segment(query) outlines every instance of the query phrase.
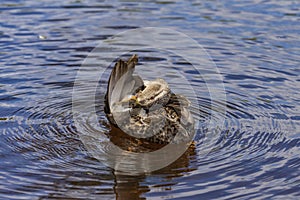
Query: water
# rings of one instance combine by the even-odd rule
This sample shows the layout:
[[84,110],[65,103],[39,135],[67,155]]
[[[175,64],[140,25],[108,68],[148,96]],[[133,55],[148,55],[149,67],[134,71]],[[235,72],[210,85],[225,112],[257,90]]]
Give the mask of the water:
[[[29,1],[1,1],[0,6],[0,134],[0,199],[177,199],[282,199],[298,199],[300,195],[300,174],[299,167],[300,134],[299,49],[299,3],[295,1],[189,1],[63,1],[39,2]],[[99,43],[121,32],[149,26],[154,27],[166,27],[186,34],[203,46],[209,54],[219,70],[222,77],[227,99],[212,99],[203,77],[211,77],[211,66],[203,67],[200,75],[190,70],[190,64],[183,58],[158,49],[138,50],[140,58],[140,71],[148,78],[153,79],[160,72],[175,90],[183,92],[194,102],[199,103],[199,107],[192,106],[192,111],[201,131],[196,132],[195,143],[177,161],[165,168],[149,174],[129,176],[119,174],[94,157],[84,143],[74,121],[72,110],[72,93],[76,75],[84,60]],[[91,65],[86,66],[85,71],[92,72],[109,63],[110,51],[119,49],[115,44],[114,49],[106,48],[107,61],[96,61]],[[110,131],[102,109],[103,103],[98,101],[99,115],[103,136]],[[176,82],[183,77],[187,78],[192,86],[198,93],[196,99],[187,91],[187,84]],[[126,46],[137,45],[148,40],[143,38]],[[105,71],[102,81],[107,82],[109,71]],[[103,97],[103,89],[99,88],[99,99]],[[145,66],[160,66],[159,70]],[[84,94],[89,88],[80,88]],[[99,147],[105,150],[106,146],[102,143]],[[94,125],[87,122],[89,128]],[[202,153],[206,146],[207,153]]]

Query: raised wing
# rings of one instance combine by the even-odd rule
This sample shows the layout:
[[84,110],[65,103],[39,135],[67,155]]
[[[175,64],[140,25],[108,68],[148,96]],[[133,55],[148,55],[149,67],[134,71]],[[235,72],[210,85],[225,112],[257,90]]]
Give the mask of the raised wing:
[[120,59],[115,65],[112,71],[109,79],[107,88],[107,92],[105,96],[105,111],[108,115],[111,111],[111,106],[115,103],[120,101],[127,95],[133,94],[137,89],[138,88],[143,86],[143,80],[138,76],[134,76],[133,73],[136,65],[138,61],[138,57],[134,54],[128,61],[124,61]]

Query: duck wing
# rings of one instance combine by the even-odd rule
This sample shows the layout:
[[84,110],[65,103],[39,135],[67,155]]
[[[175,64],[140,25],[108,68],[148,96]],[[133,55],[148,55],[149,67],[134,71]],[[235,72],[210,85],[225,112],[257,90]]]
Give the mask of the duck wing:
[[114,103],[119,102],[127,95],[133,94],[136,90],[144,85],[143,81],[140,76],[133,75],[134,70],[136,65],[138,61],[138,56],[134,54],[129,60],[125,61],[121,60],[121,59],[117,61],[110,75],[108,83],[107,90],[105,97],[105,111],[107,114],[111,113],[111,109]]

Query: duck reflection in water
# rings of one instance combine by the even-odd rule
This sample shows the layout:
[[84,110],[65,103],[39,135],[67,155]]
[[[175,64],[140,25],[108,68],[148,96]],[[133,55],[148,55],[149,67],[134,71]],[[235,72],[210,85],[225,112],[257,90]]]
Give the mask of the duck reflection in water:
[[[148,192],[151,192],[151,190],[155,190],[156,187],[160,192],[172,190],[172,187],[178,184],[178,181],[176,181],[176,178],[180,177],[189,172],[193,171],[197,169],[197,167],[192,165],[190,162],[197,158],[194,144],[194,142],[183,155],[178,159],[174,162],[168,166],[164,168],[154,172],[148,175],[143,175],[131,176],[114,173],[114,185],[113,189],[115,194],[116,200],[129,200],[147,199],[146,197]],[[155,180],[152,182],[151,180]]]

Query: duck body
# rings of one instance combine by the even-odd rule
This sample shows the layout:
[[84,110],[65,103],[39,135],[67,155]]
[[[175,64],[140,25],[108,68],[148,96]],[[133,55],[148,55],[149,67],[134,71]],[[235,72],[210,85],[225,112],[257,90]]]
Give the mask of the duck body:
[[188,100],[183,96],[172,93],[166,81],[159,78],[152,81],[145,81],[140,77],[133,74],[135,66],[138,60],[137,55],[133,55],[128,61],[119,60],[115,65],[110,76],[105,97],[105,106],[104,110],[110,123],[114,126],[120,129],[125,133],[145,141],[162,144],[169,144],[177,135],[177,142],[179,142],[190,135],[193,130],[194,122],[188,108],[190,104]]

